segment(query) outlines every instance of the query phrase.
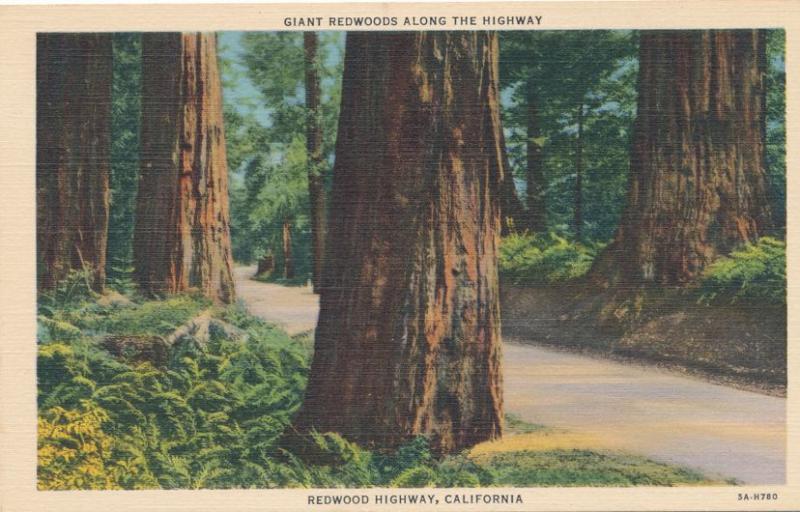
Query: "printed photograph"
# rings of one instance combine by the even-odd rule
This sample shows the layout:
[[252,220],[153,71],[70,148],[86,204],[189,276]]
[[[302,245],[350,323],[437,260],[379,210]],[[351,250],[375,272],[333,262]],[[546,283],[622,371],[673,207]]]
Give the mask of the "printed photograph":
[[36,40],[37,476],[38,490],[353,488],[486,488],[481,496],[453,494],[451,503],[518,503],[518,496],[491,488],[785,485],[787,367],[785,36],[783,29],[690,30],[320,31],[38,33]]

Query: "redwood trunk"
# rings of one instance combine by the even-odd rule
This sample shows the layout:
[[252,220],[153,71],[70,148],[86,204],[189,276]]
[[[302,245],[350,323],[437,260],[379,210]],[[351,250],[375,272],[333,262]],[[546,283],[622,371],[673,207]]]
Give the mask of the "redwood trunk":
[[284,267],[284,278],[289,279],[293,279],[295,275],[294,270],[294,265],[292,251],[291,220],[287,219],[283,221],[282,232],[282,244]]
[[320,281],[323,269],[326,225],[326,207],[323,171],[323,154],[322,113],[320,105],[320,86],[318,68],[319,64],[317,55],[318,37],[315,32],[304,32],[305,71],[305,97],[307,113],[306,138],[308,165],[308,181],[312,246],[312,281],[315,292],[319,292]]
[[336,152],[326,266],[320,298],[321,308],[306,399],[295,423],[299,430],[334,431],[368,446],[391,448],[419,434],[429,435],[437,452],[453,452],[500,435],[502,420],[501,344],[498,296],[497,251],[500,228],[500,191],[505,172],[498,98],[496,34],[487,32],[427,32],[419,33],[348,33],[342,103]]
[[678,284],[694,280],[707,264],[720,254],[725,254],[738,245],[755,241],[770,223],[765,188],[764,152],[765,146],[765,75],[766,71],[765,34],[760,30],[644,31],[641,36],[638,112],[632,154],[629,200],[615,247],[623,274],[647,282]]
[[527,115],[527,170],[526,181],[527,189],[526,194],[528,214],[527,228],[533,233],[539,233],[546,230],[546,206],[544,194],[545,188],[542,153],[541,130],[539,122],[538,100],[533,84],[528,84]]
[[40,289],[53,289],[72,270],[87,270],[89,284],[96,292],[104,289],[109,207],[109,196],[112,60],[111,36],[107,34],[38,34],[37,39],[37,253]]
[[274,270],[274,257],[271,251],[264,254],[259,260],[257,266],[256,275],[258,276],[271,274]]
[[216,40],[213,34],[187,33],[144,33],[143,39],[141,167],[134,238],[134,261],[137,281],[144,292],[152,294],[170,294],[195,289],[214,300],[229,303],[234,300],[229,217],[227,174],[221,88],[216,55]]

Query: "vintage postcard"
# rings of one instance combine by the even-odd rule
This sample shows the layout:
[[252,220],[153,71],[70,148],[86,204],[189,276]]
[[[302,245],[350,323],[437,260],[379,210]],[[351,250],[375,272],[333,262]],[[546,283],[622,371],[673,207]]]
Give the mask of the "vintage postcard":
[[797,64],[800,5],[789,2],[593,2],[539,3],[233,4],[20,6],[0,8],[3,172],[0,381],[3,395],[0,510],[304,510],[486,511],[569,510],[800,510],[797,397],[797,290],[797,180]]

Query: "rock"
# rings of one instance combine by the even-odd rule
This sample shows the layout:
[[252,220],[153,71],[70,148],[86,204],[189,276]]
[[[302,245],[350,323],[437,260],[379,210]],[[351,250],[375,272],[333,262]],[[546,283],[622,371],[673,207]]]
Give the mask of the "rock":
[[165,340],[167,346],[171,347],[186,341],[190,341],[201,346],[207,344],[211,339],[212,335],[220,335],[229,339],[240,340],[245,338],[246,332],[226,322],[212,317],[211,310],[206,310],[174,331],[171,335],[167,336]]
[[99,297],[96,301],[98,305],[105,307],[117,306],[121,307],[125,307],[133,305],[133,303],[130,299],[119,293],[115,291],[109,291]]
[[163,337],[158,336],[142,335],[111,335],[106,337],[102,341],[103,347],[111,353],[116,358],[129,362],[149,362],[157,366],[162,366],[166,364],[168,359],[169,348]]

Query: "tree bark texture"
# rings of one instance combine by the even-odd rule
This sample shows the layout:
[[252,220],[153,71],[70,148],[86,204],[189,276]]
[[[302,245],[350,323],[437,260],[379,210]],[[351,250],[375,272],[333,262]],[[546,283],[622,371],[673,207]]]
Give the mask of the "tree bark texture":
[[312,281],[315,293],[319,291],[320,281],[323,270],[327,213],[323,169],[323,151],[322,114],[320,100],[319,58],[317,53],[318,43],[318,35],[314,32],[304,32],[305,76],[305,98],[307,113],[306,138],[308,165],[308,179],[312,249]]
[[420,33],[349,33],[347,38],[342,106],[337,143],[327,253],[315,350],[305,401],[295,423],[299,430],[334,431],[368,446],[392,448],[418,434],[430,435],[433,448],[441,453],[455,451],[501,435],[502,413],[501,351],[498,294],[497,251],[500,229],[500,190],[505,172],[498,98],[497,35],[486,32],[424,32]]
[[37,243],[38,283],[41,290],[53,289],[71,270],[86,270],[91,287],[97,292],[104,289],[109,207],[109,197],[112,61],[112,43],[110,34],[67,34],[53,33],[37,35]]
[[135,275],[142,290],[152,294],[170,294],[195,289],[216,301],[229,303],[234,301],[227,173],[221,88],[217,64],[215,35],[198,33],[144,33],[143,39],[141,166],[134,238],[134,255]]
[[291,230],[292,224],[291,219],[285,219],[282,226],[282,245],[284,268],[284,278],[289,279],[293,279],[295,275],[294,268],[294,264],[292,252],[292,235]]
[[274,270],[275,266],[274,259],[272,252],[266,252],[258,261],[257,266],[256,275],[267,275],[271,274]]
[[543,170],[542,137],[539,119],[538,99],[533,85],[528,83],[527,114],[527,142],[526,147],[527,153],[526,196],[528,221],[526,226],[531,233],[538,233],[546,231],[546,206],[544,193],[546,188]]
[[766,44],[764,32],[758,30],[644,31],[641,36],[638,114],[634,130],[628,203],[613,250],[623,274],[642,281],[666,284],[681,284],[695,279],[710,261],[743,243],[754,242],[770,223],[765,191],[765,114]]

